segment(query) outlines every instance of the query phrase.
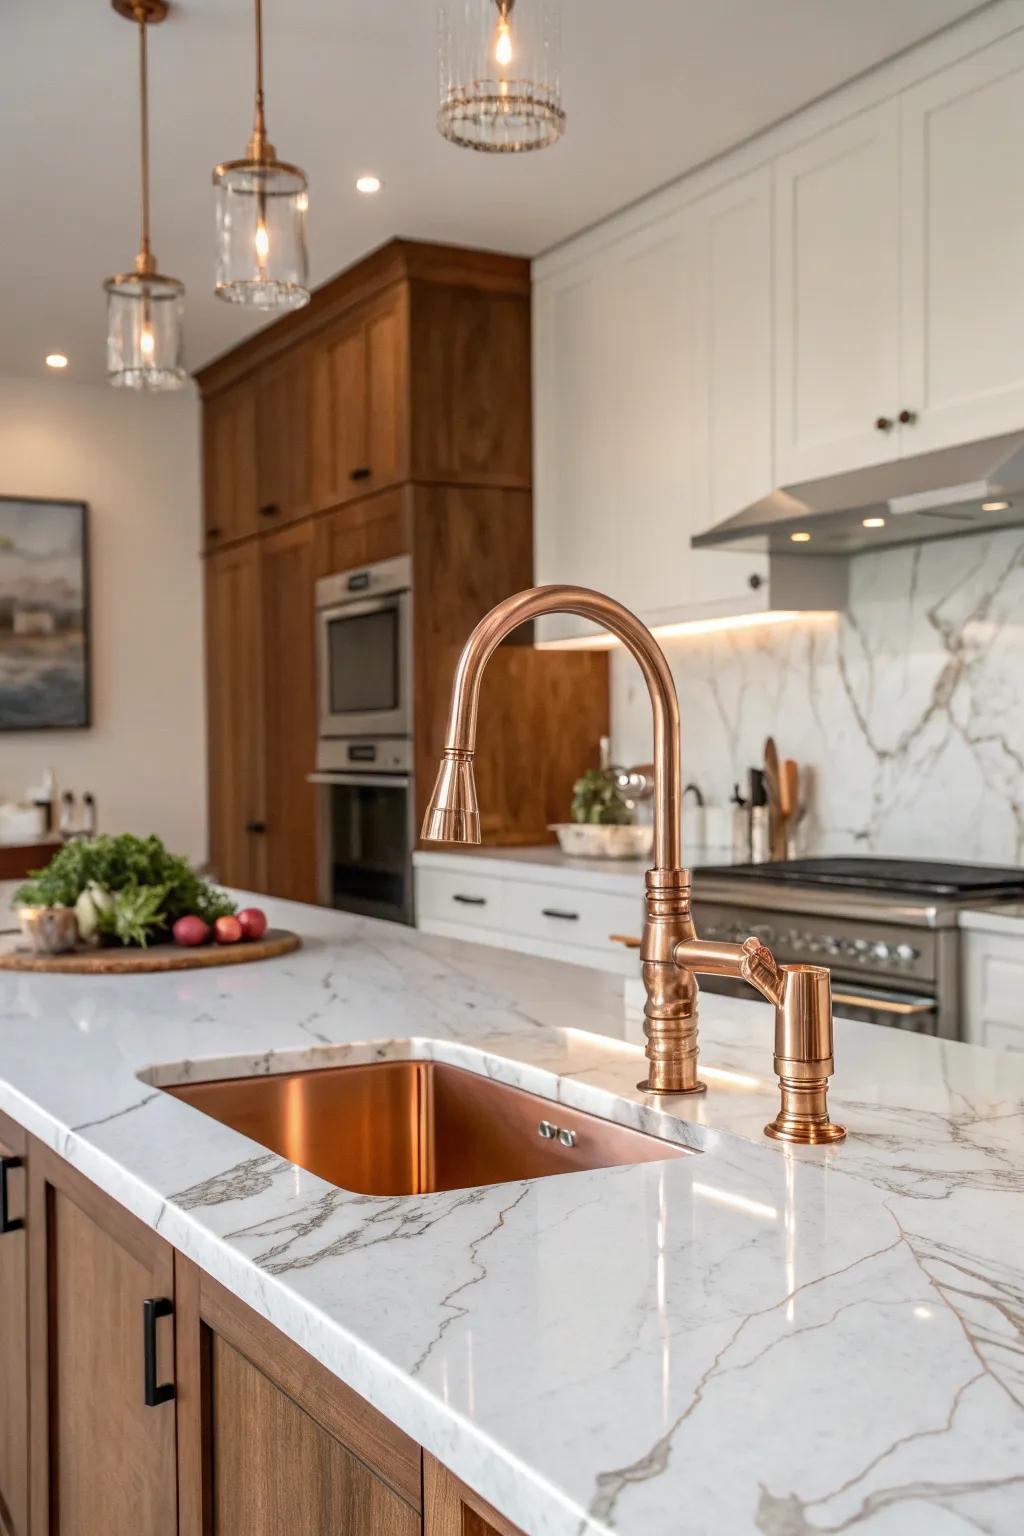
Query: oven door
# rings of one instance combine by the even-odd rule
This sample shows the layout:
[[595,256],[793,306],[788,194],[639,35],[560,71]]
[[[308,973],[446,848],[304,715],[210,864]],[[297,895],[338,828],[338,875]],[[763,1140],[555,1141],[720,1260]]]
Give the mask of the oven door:
[[310,775],[320,788],[320,883],[322,904],[344,911],[410,924],[414,921],[412,859],[414,806],[410,776],[336,773]]
[[[907,1031],[937,1036],[939,1032],[939,1012],[937,998],[923,993],[906,992],[864,984],[861,978],[842,980],[833,973],[831,979],[834,1015],[897,1028]],[[748,999],[755,995],[747,983],[737,978],[714,976],[699,976],[700,991]]]
[[317,611],[319,736],[323,738],[375,735],[407,735],[411,733],[410,676],[411,665],[410,592],[404,591],[337,604]]

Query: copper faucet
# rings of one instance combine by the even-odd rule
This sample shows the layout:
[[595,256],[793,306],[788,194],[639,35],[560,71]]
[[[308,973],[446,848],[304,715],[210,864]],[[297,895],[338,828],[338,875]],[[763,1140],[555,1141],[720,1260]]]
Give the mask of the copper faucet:
[[638,1087],[654,1094],[686,1094],[706,1091],[697,1074],[698,1043],[697,974],[733,975],[746,980],[775,1006],[775,1067],[782,1089],[782,1107],[765,1134],[788,1142],[809,1143],[840,1140],[846,1133],[827,1118],[827,1083],[833,1070],[831,995],[828,969],[810,966],[779,966],[771,952],[754,937],[741,944],[706,942],[696,936],[690,905],[691,875],[681,864],[681,737],[678,698],[668,662],[650,631],[625,607],[604,594],[565,584],[523,590],[499,603],[477,624],[463,650],[456,669],[444,753],[421,832],[425,841],[480,843],[480,823],[473,769],[480,684],[484,668],[497,646],[518,626],[548,613],[569,613],[597,623],[617,637],[638,662],[650,693],[654,722],[654,866],[645,876],[645,913],[640,954],[647,997],[644,1012],[648,1076]]

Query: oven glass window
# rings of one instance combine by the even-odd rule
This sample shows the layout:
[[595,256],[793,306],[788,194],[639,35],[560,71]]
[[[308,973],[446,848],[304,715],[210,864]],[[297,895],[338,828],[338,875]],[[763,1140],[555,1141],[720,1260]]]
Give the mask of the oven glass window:
[[396,605],[375,612],[330,620],[327,626],[330,708],[332,715],[396,710],[399,704],[398,635],[399,611]]
[[367,915],[411,921],[411,904],[409,840],[409,787],[404,783],[393,785],[330,785],[330,901],[335,907]]

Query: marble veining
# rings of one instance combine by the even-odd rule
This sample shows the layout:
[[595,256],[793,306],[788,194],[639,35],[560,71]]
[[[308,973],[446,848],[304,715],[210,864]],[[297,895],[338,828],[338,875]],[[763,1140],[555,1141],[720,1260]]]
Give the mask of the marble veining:
[[[636,1089],[640,1052],[626,1041],[622,980],[597,972],[276,902],[271,918],[304,933],[304,950],[264,966],[130,978],[0,976],[0,1105],[351,1385],[532,1536],[745,1536],[947,1536],[1020,1531],[1024,1492],[1024,1060],[838,1019],[833,1110],[852,1133],[839,1148],[785,1150],[760,1136],[775,1106],[768,1006],[707,996],[701,1030],[710,1091],[704,1100],[645,1101]],[[700,1156],[424,1196],[377,1198],[336,1189],[160,1091],[169,1082],[407,1055],[430,1055],[686,1143]]]
[[[1024,715],[1020,692],[1024,648],[1024,533],[1005,531],[856,556],[850,563],[850,606],[846,615],[668,641],[666,647],[682,703],[685,775],[699,783],[710,800],[724,805],[736,780],[745,786],[747,767],[759,763],[766,734],[775,734],[780,752],[811,766],[814,776],[809,812],[802,828],[802,852],[856,852],[963,859],[1002,864],[1024,862]],[[631,659],[619,650],[612,660],[613,744],[617,760],[645,760],[651,748],[646,691]]]

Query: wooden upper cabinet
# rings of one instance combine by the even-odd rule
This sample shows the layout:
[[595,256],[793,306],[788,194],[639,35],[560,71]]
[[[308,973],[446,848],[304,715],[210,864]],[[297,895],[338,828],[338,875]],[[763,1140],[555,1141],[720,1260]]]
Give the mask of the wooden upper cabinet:
[[406,308],[404,289],[395,290],[364,306],[360,306],[316,340],[313,374],[313,490],[316,507],[323,509],[363,497],[405,478],[408,439]]
[[894,99],[823,132],[775,162],[776,228],[776,467],[778,484],[787,485],[898,457],[898,418],[901,408],[899,344],[900,316],[900,202],[899,101]]
[[27,1361],[28,1283],[26,1237],[26,1135],[21,1129],[0,1113],[0,1170],[5,1196],[3,1229],[0,1233],[0,1528],[6,1536],[28,1536],[28,1374]]
[[257,435],[256,386],[247,379],[211,397],[204,403],[204,521],[207,546],[211,549],[255,531],[259,525],[256,447]]
[[306,516],[312,509],[313,436],[312,427],[312,359],[309,347],[301,346],[291,350],[280,360],[260,371],[256,386],[256,443],[258,474],[258,515],[261,528]]
[[393,558],[411,550],[412,491],[410,487],[399,487],[362,502],[347,505],[317,520],[317,540],[316,563],[318,577],[329,575]]
[[210,853],[216,878],[226,883],[255,890],[266,889],[263,680],[263,624],[259,542],[251,541],[211,556],[205,564]]

